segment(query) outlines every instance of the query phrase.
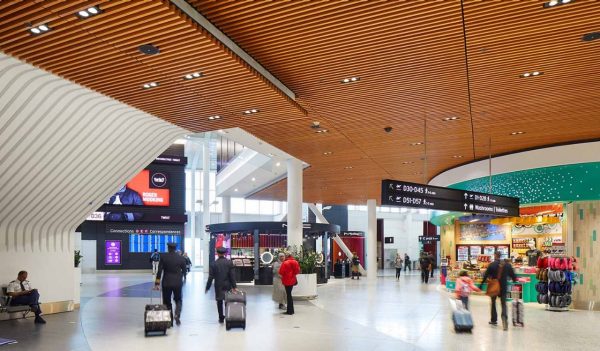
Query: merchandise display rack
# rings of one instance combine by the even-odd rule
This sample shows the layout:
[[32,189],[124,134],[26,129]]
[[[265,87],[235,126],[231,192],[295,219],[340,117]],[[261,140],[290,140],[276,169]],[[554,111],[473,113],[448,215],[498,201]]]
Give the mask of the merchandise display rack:
[[538,268],[539,266],[538,277],[540,282],[536,288],[538,292],[538,303],[546,303],[546,310],[560,312],[569,311],[569,307],[572,302],[572,288],[574,284],[575,273],[573,271],[573,266],[574,262],[567,256],[564,250],[564,246],[560,247],[553,247],[549,255],[539,261]]

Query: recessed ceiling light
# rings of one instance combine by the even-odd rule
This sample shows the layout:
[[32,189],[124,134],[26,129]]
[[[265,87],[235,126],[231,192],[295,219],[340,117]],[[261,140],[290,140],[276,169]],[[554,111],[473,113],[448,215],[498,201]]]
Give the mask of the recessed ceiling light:
[[353,166],[344,166],[346,167],[344,168],[348,170],[353,168]]
[[251,179],[253,182],[257,180],[256,179],[255,177],[251,177],[253,178]]
[[450,117],[443,118],[443,121],[452,121],[460,119],[460,117],[454,116]]
[[203,76],[202,72],[193,72],[195,73],[190,73],[185,75],[183,78],[185,80],[191,80],[195,78],[198,78]]
[[28,31],[29,30],[31,34],[36,35],[42,34],[46,32],[50,31],[51,28],[47,25],[46,24],[42,24],[35,27],[28,27]]
[[321,130],[318,130],[315,132],[320,134],[323,133],[327,133],[328,131],[328,129],[319,129]]
[[149,55],[156,55],[160,53],[160,49],[152,44],[145,44],[140,46],[139,45],[138,49],[142,54]]
[[414,142],[409,145],[414,146],[422,145],[425,143],[422,142]]
[[332,155],[332,152],[330,151],[326,151],[328,152],[323,152],[323,155],[329,156],[327,155]]
[[244,115],[249,115],[254,114],[259,112],[259,110],[257,109],[248,109],[243,112]]
[[453,158],[461,158],[464,156],[460,155],[454,155]]
[[342,81],[341,79],[341,83],[345,84],[359,81],[360,79],[360,77],[351,77],[349,78],[344,78]]
[[153,88],[158,86],[160,84],[157,82],[151,82],[143,84],[142,88],[147,89]]
[[217,115],[213,115],[215,116],[209,116],[208,119],[211,120],[216,120],[221,119],[221,116]]
[[531,72],[526,72],[520,75],[521,79],[522,78],[534,77],[539,76],[543,74],[543,72],[539,71],[535,71]]
[[347,178],[345,179],[347,180],[353,180],[353,177],[349,177]]
[[268,156],[273,157],[274,155],[275,154],[269,153],[268,152]]
[[413,161],[403,161],[402,164],[406,164],[404,165],[408,164],[412,164],[415,162]]
[[280,162],[277,162],[276,165],[278,168],[280,166]]
[[588,33],[583,35],[582,40],[585,41],[591,41],[595,40],[600,39],[600,32],[591,32],[593,33]]
[[558,5],[564,5],[573,2],[573,0],[551,0],[551,1],[544,3],[543,6],[545,8],[549,8],[554,7]]
[[97,6],[93,6],[95,7],[90,7],[84,10],[78,11],[76,14],[80,19],[84,19],[89,18],[96,15],[101,13],[102,12],[100,8]]
[[238,192],[238,188],[236,188],[235,187],[234,192]]
[[510,135],[521,135],[526,133],[522,131],[513,131],[515,132],[511,132]]

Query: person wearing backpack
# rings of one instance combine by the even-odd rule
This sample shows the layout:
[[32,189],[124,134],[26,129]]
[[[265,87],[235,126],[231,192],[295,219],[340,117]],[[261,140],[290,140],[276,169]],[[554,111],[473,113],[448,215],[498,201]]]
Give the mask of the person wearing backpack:
[[159,254],[157,249],[154,249],[154,251],[150,256],[150,261],[152,264],[152,274],[155,276],[158,270],[158,267],[160,259],[160,254]]
[[461,301],[465,309],[468,310],[469,308],[469,297],[472,291],[476,291],[480,292],[482,290],[474,285],[473,281],[465,270],[462,270],[459,274],[459,276],[456,281],[456,285],[455,292],[457,300]]
[[491,325],[497,325],[497,317],[496,301],[498,297],[500,297],[501,305],[501,315],[503,326],[503,330],[508,330],[508,325],[506,301],[506,297],[508,289],[508,280],[509,276],[515,283],[518,280],[512,266],[507,260],[501,261],[500,256],[500,252],[495,252],[495,261],[489,265],[485,273],[480,288],[488,280],[488,285],[486,293],[491,299],[491,319],[489,323]]

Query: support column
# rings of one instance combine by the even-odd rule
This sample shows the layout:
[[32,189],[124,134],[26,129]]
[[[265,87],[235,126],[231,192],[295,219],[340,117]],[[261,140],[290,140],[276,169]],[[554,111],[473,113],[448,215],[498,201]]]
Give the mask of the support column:
[[221,222],[223,223],[227,223],[231,222],[231,197],[227,196],[223,196],[222,199],[223,203],[222,204],[222,218]]
[[209,252],[210,234],[206,230],[206,226],[210,224],[210,151],[209,136],[207,132],[205,136],[202,147],[203,165],[203,178],[202,197],[203,217],[202,224],[203,224],[201,233],[204,233],[202,242],[204,255],[203,256],[203,272],[209,272]]
[[296,159],[289,159],[287,162],[287,171],[288,175],[287,182],[287,205],[288,209],[287,220],[287,238],[288,246],[294,246],[301,247],[303,239],[302,210],[302,162]]
[[377,278],[377,228],[376,205],[376,200],[370,198],[367,202],[367,227],[368,227],[366,239],[367,254],[366,256],[367,276],[374,279]]

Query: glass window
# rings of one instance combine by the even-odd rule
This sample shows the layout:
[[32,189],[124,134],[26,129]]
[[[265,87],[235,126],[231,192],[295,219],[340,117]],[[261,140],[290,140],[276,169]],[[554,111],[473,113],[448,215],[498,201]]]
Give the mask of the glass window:
[[260,208],[259,208],[261,216],[262,215],[273,215],[274,213],[274,203],[275,202],[271,201],[260,200],[260,205],[259,203]]
[[245,200],[242,198],[231,197],[231,211],[232,213],[243,214],[245,213]]
[[257,200],[246,200],[246,209],[245,213],[248,214],[260,214],[260,210],[259,201]]
[[363,206],[361,205],[356,208],[360,211],[367,211],[367,206]]

